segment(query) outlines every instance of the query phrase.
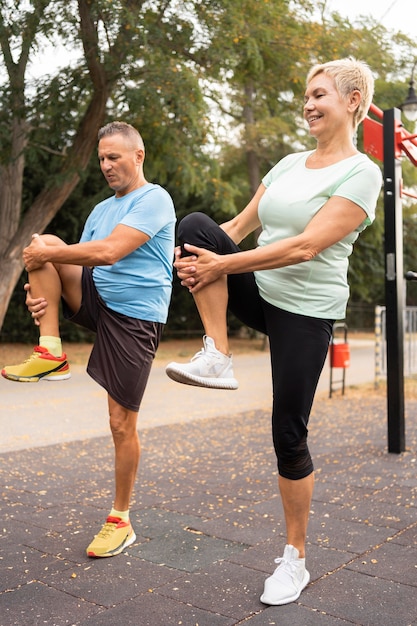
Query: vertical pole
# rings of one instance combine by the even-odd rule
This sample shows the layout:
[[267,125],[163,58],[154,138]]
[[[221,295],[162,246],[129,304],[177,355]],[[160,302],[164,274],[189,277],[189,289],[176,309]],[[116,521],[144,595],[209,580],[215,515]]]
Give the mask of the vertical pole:
[[382,325],[382,307],[378,305],[375,308],[375,388],[378,388],[380,382],[381,376],[381,347]]
[[403,231],[402,208],[400,192],[401,176],[401,164],[396,155],[396,139],[395,132],[396,122],[400,124],[400,112],[397,108],[384,111],[383,124],[384,158],[384,217],[385,239],[385,283],[386,317],[387,375],[388,446],[388,452],[399,453],[405,450],[404,389],[404,324],[403,317],[404,295],[403,250]]

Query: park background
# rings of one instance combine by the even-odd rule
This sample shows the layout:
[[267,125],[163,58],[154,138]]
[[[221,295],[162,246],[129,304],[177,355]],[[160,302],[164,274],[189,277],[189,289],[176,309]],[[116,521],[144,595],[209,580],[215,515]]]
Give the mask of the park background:
[[[350,55],[368,62],[376,78],[374,103],[381,109],[397,107],[404,101],[417,58],[417,48],[413,36],[393,29],[373,13],[353,18],[333,10],[333,2],[232,0],[150,1],[110,0],[38,0],[14,2],[7,0],[1,3],[0,40],[0,179],[0,343],[37,343],[37,332],[24,306],[23,284],[26,280],[20,254],[34,232],[54,232],[69,243],[77,242],[87,215],[97,202],[111,195],[100,172],[96,156],[97,129],[111,119],[123,119],[140,129],[146,148],[145,174],[148,180],[163,185],[173,197],[179,219],[191,211],[204,211],[219,222],[229,219],[245,206],[267,171],[287,153],[315,147],[301,116],[305,77],[312,64]],[[373,332],[375,305],[384,305],[383,198],[381,192],[375,223],[360,236],[351,259],[349,277],[351,292],[347,320],[350,331]],[[174,279],[173,297],[164,340],[198,336],[202,327],[190,296]],[[417,270],[416,200],[404,198],[404,269]],[[66,342],[90,342],[91,335],[63,321],[62,334]],[[417,169],[406,160],[403,164],[404,189],[416,190]],[[252,337],[232,316],[229,322],[231,335]],[[417,305],[417,285],[409,284],[405,303],[410,306]],[[360,126],[356,139],[359,150],[363,150],[363,132]],[[242,247],[254,247],[256,237],[248,237]],[[413,124],[404,120],[407,129],[414,133]]]

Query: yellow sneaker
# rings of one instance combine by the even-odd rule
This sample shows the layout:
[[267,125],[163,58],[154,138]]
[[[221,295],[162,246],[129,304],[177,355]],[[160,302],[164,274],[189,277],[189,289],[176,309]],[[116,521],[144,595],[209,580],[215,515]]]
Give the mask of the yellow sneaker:
[[12,366],[6,366],[1,372],[2,376],[9,380],[21,382],[37,382],[41,380],[52,380],[57,381],[67,379],[71,377],[68,361],[65,353],[60,357],[56,357],[49,353],[47,349],[41,346],[35,346],[33,353],[23,364]]
[[130,522],[126,522],[117,517],[108,516],[105,524],[87,548],[87,556],[92,557],[110,557],[121,553],[124,549],[132,544],[136,540],[136,536]]

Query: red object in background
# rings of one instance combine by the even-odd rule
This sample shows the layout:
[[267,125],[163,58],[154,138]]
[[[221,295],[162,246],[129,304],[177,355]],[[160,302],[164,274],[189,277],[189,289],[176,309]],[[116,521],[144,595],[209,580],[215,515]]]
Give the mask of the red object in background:
[[330,366],[333,368],[346,368],[350,366],[350,349],[348,343],[330,343]]
[[366,153],[374,157],[382,162],[384,161],[383,144],[383,129],[382,124],[368,117],[366,117],[363,122],[363,134],[364,146]]
[[[363,121],[364,137],[364,147],[366,152],[372,156],[383,162],[384,158],[383,151],[383,124],[367,116]],[[395,157],[400,158],[403,152],[413,164],[415,166],[417,166],[417,134],[411,135],[403,126],[400,122],[397,122],[395,128]],[[370,112],[382,120],[383,118],[383,111],[371,103]]]

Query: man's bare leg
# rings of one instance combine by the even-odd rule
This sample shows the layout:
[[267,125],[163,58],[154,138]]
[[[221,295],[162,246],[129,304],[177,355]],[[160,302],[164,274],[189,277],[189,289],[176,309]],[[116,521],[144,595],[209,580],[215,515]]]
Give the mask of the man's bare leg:
[[123,407],[108,395],[108,402],[111,430],[115,448],[115,494],[113,506],[103,527],[87,548],[87,555],[91,557],[109,557],[118,554],[135,541],[136,536],[129,519],[129,509],[138,467],[140,455],[139,437],[137,431],[137,418],[138,412],[129,410]]
[[[40,335],[58,337],[60,336],[59,325],[59,309],[62,295],[73,312],[77,312],[81,305],[82,293],[81,283],[82,267],[68,264],[54,264],[47,261],[41,268],[31,271],[28,276],[30,291],[27,298],[27,303],[32,311],[32,315],[37,321],[40,331]],[[41,235],[40,240],[47,245],[66,245],[62,240],[53,235]],[[42,298],[42,304],[30,306],[30,301]],[[38,311],[43,312],[39,317],[35,317]]]
[[[21,364],[11,365],[6,365],[1,371],[2,376],[7,379],[20,382],[38,382],[42,380],[65,380],[71,377],[68,363],[62,349],[59,325],[59,309],[62,295],[66,299],[71,309],[75,312],[80,308],[82,295],[81,279],[83,267],[74,265],[55,264],[47,262],[40,267],[29,271],[29,283],[25,287],[27,292],[26,303],[34,321],[40,332],[39,342],[40,347],[36,347],[30,357]],[[64,242],[57,237],[50,235],[35,238],[38,245],[67,246]]]
[[120,511],[127,511],[129,508],[140,458],[140,444],[137,429],[137,420],[138,412],[132,411],[123,407],[109,396],[108,401],[111,430],[115,447],[115,489],[114,508]]

